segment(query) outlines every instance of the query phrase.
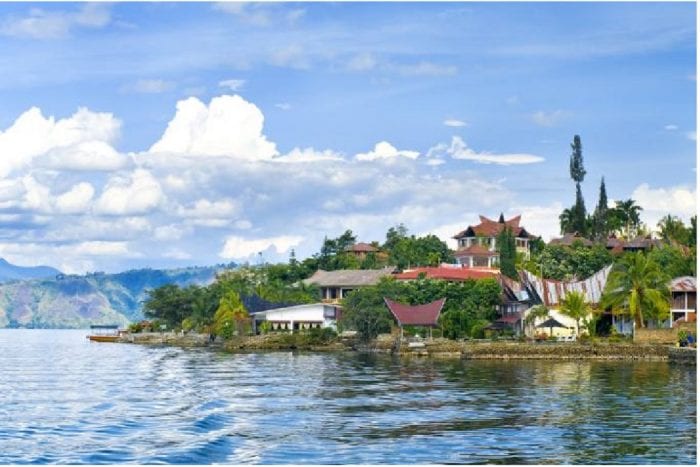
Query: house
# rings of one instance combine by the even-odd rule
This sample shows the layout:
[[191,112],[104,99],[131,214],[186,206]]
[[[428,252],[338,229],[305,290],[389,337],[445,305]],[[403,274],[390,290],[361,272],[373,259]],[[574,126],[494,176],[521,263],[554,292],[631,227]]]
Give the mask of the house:
[[593,246],[593,242],[586,238],[581,236],[576,232],[572,233],[566,233],[560,238],[554,238],[547,244],[552,245],[566,246],[571,247],[575,243],[579,243],[584,246],[589,247]]
[[630,240],[618,239],[613,235],[608,238],[606,244],[606,248],[614,253],[628,252],[643,251],[647,251],[651,249],[660,247],[662,243],[661,240],[653,239],[649,236],[645,237],[640,236]]
[[360,260],[364,260],[369,253],[376,253],[380,250],[370,244],[364,243],[361,242],[346,248],[345,251],[350,254],[354,256]]
[[271,309],[259,312],[251,313],[253,324],[253,331],[256,335],[263,322],[269,322],[271,330],[287,330],[292,333],[295,330],[301,330],[315,328],[331,328],[335,329],[336,323],[340,316],[340,308],[333,305],[322,303],[316,303],[314,304],[305,304]]
[[384,277],[390,276],[394,269],[391,267],[380,269],[356,270],[338,270],[332,271],[318,270],[309,278],[302,281],[308,285],[314,284],[320,288],[321,296],[322,301],[326,303],[337,303],[345,297],[351,291],[361,287],[376,285]]
[[671,292],[670,326],[683,322],[696,321],[697,306],[696,295],[696,277],[684,276],[673,279],[669,285]]
[[520,225],[521,215],[516,216],[506,221],[501,213],[497,222],[480,215],[480,223],[469,227],[454,236],[458,243],[458,248],[454,255],[456,260],[461,264],[470,267],[488,267],[493,268],[498,265],[499,257],[497,245],[497,237],[505,228],[510,228],[515,237],[516,245],[516,252],[524,254],[529,260],[529,242],[532,237],[525,228]]
[[403,338],[403,330],[404,326],[418,326],[430,328],[430,336],[432,339],[432,328],[438,326],[438,321],[440,313],[446,301],[446,297],[427,304],[417,305],[407,305],[396,302],[384,297],[385,303],[396,320],[401,330],[401,338]]
[[407,269],[402,272],[394,275],[395,279],[401,281],[416,280],[421,278],[461,282],[472,279],[480,279],[491,278],[498,279],[500,274],[498,270],[486,268],[481,269],[475,268],[466,268],[459,265],[450,265],[444,264],[438,267],[422,267]]

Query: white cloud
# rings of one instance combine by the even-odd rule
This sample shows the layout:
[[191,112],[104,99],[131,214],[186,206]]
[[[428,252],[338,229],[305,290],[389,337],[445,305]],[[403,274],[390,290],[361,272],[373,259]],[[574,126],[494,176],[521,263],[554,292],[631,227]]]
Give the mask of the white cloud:
[[249,240],[236,236],[229,236],[226,241],[222,250],[219,254],[220,257],[226,259],[244,259],[249,258],[255,255],[259,252],[264,252],[270,249],[274,249],[279,254],[284,253],[296,246],[304,239],[300,236],[282,236]]
[[49,188],[41,184],[30,175],[28,175],[22,178],[22,182],[25,192],[23,207],[30,210],[47,213],[51,211],[51,198]]
[[377,65],[377,60],[372,54],[368,53],[363,53],[353,57],[347,64],[346,68],[351,71],[368,71],[374,69]]
[[146,94],[157,94],[167,92],[173,90],[176,86],[174,82],[158,79],[140,79],[134,83],[123,87],[121,91],[128,92],[132,92]]
[[127,178],[119,176],[110,179],[96,205],[97,212],[101,214],[114,215],[131,215],[148,213],[157,207],[164,197],[159,183],[148,170],[137,169]]
[[268,10],[263,6],[259,4],[243,2],[218,2],[213,5],[214,9],[233,15],[246,22],[252,25],[263,27],[271,25],[271,19]]
[[160,226],[154,229],[154,235],[155,239],[159,240],[172,241],[180,240],[186,234],[191,232],[191,227],[183,227],[173,224],[168,225]]
[[674,131],[678,130],[678,126],[674,124],[668,124],[664,126],[664,129],[668,131]]
[[650,227],[654,228],[659,220],[667,214],[677,216],[689,223],[689,218],[697,213],[697,207],[696,203],[697,195],[697,191],[686,186],[680,186],[651,188],[648,183],[643,183],[634,189],[631,196],[643,210],[640,214],[640,219]]
[[168,258],[179,260],[187,260],[192,258],[192,255],[180,249],[176,248],[172,248],[163,254],[163,257]]
[[[225,199],[214,201],[210,201],[206,199],[200,199],[188,207],[180,207],[178,210],[178,215],[185,218],[207,221],[207,220],[214,221],[214,225],[218,226],[222,225],[222,220],[226,224],[230,222],[230,218],[236,215],[240,210],[240,204],[231,199]],[[204,225],[212,225],[211,222]]]
[[85,3],[78,12],[66,12],[62,11],[52,12],[46,11],[39,8],[31,8],[27,16],[21,17],[9,17],[0,24],[0,34],[14,37],[38,39],[53,39],[67,36],[74,28],[101,28],[109,24],[111,20],[110,6],[105,3]]
[[509,165],[538,163],[544,161],[543,157],[535,155],[524,153],[493,154],[485,152],[477,152],[469,148],[466,144],[460,137],[454,136],[449,147],[447,144],[441,143],[431,148],[428,152],[428,158],[439,157],[443,155],[448,155],[454,159],[469,160],[484,164],[488,164]]
[[447,119],[442,123],[446,126],[451,127],[464,127],[467,125],[466,122],[456,119]]
[[336,153],[331,150],[317,151],[312,148],[307,148],[303,149],[295,148],[283,156],[276,157],[273,161],[280,163],[299,163],[325,161],[340,161],[344,159],[340,154]]
[[688,139],[692,141],[696,141],[697,139],[696,132],[694,131],[690,131],[686,133],[687,140]]
[[385,141],[383,141],[376,144],[373,150],[366,153],[360,153],[355,156],[356,159],[362,161],[371,161],[381,159],[386,160],[390,160],[398,157],[402,157],[410,159],[416,159],[420,153],[415,151],[405,150],[399,150],[389,143]]
[[79,171],[115,171],[126,167],[130,162],[128,157],[118,152],[110,145],[102,141],[87,141],[71,146],[60,147],[53,149],[39,159],[36,164],[53,169],[57,169]]
[[208,106],[193,97],[177,102],[177,111],[160,140],[149,149],[152,154],[158,152],[196,155],[225,156],[243,160],[267,160],[278,154],[275,145],[262,134],[264,118],[258,107],[237,95],[233,96],[224,95],[212,99]]
[[225,87],[230,89],[232,91],[237,91],[243,87],[246,82],[246,80],[238,79],[229,79],[227,80],[219,81],[218,85],[221,87]]
[[55,203],[56,207],[59,212],[68,214],[83,213],[88,210],[95,192],[93,187],[90,183],[82,182],[75,185],[68,191],[57,197]]
[[458,70],[456,66],[450,65],[442,65],[433,63],[431,62],[423,61],[415,64],[405,65],[394,65],[390,67],[394,69],[400,74],[407,76],[449,76],[456,75]]
[[[40,109],[32,107],[17,118],[11,126],[0,133],[0,176],[6,176],[14,171],[28,166],[35,157],[55,151],[55,155],[49,157],[51,163],[55,163],[60,166],[63,156],[69,161],[76,158],[85,159],[85,151],[92,149],[99,149],[96,158],[105,157],[108,151],[104,148],[118,136],[121,122],[109,113],[96,113],[80,107],[71,117],[57,120],[53,117],[44,117]],[[78,155],[71,156],[71,151]]]
[[562,110],[557,110],[548,112],[544,111],[538,111],[532,114],[531,118],[534,123],[540,126],[547,127],[552,127],[557,125],[565,119],[569,117],[570,113],[566,111]]

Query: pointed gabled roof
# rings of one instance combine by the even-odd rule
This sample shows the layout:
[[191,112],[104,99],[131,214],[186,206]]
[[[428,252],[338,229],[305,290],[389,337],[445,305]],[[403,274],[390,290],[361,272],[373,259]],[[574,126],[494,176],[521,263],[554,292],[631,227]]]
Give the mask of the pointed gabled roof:
[[437,326],[438,317],[447,298],[443,298],[427,304],[411,306],[403,304],[384,298],[386,304],[398,322],[400,326],[408,325],[411,326]]
[[[503,214],[497,222],[479,214],[480,224],[474,226],[470,226],[466,229],[453,236],[453,238],[458,239],[465,237],[485,236],[490,237],[496,236],[506,227],[510,227],[516,237],[524,238],[525,237],[529,237],[529,233],[524,228],[520,226],[521,215],[518,215],[508,220],[503,219]],[[505,220],[501,223],[501,219]]]

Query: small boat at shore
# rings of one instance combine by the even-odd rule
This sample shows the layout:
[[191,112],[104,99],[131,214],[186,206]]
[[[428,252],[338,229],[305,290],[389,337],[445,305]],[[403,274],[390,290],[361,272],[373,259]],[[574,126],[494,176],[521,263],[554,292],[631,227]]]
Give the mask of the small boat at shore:
[[90,325],[90,334],[85,337],[91,341],[100,342],[116,342],[122,335],[125,331],[119,329],[119,325]]

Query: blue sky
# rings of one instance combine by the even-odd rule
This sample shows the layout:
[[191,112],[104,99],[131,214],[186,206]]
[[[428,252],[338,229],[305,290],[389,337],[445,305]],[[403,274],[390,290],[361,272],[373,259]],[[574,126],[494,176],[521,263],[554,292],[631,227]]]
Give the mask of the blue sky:
[[477,215],[522,214],[525,227],[547,239],[558,233],[558,213],[573,203],[575,188],[568,175],[569,144],[575,133],[582,136],[587,174],[583,187],[589,209],[595,205],[600,177],[605,176],[610,199],[635,198],[644,209],[643,218],[652,228],[666,212],[688,219],[696,209],[696,16],[694,3],[295,3],[271,4],[143,3],[1,3],[0,12],[0,170],[0,255],[18,264],[48,264],[70,272],[113,271],[148,265],[156,267],[252,260],[260,250],[268,261],[286,260],[292,247],[300,258],[316,252],[324,235],[337,236],[349,227],[364,241],[381,240],[389,227],[403,221],[414,234],[436,233],[444,239],[478,220]]

